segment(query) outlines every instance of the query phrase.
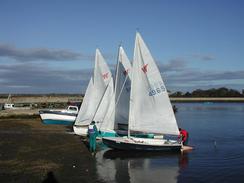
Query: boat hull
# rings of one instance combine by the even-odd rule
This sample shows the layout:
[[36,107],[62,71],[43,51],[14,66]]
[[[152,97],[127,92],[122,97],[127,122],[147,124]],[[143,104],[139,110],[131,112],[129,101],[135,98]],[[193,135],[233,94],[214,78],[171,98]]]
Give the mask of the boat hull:
[[[146,138],[154,138],[154,134],[147,133],[137,132],[131,132],[131,136],[133,137]],[[116,130],[116,132],[118,135],[119,136],[128,136],[128,130]]]
[[[109,137],[126,136],[128,135],[128,131],[124,130],[109,131],[105,131],[101,130],[100,132],[99,130],[98,138]],[[88,125],[74,125],[73,128],[74,133],[77,135],[85,137],[88,135]],[[155,136],[152,134],[145,134],[137,132],[133,132],[130,134],[134,137],[147,138],[152,138]]]
[[112,131],[100,131],[97,137],[97,138],[101,138],[100,139],[104,137],[116,137],[117,136],[116,132]]
[[42,120],[42,123],[48,125],[73,125],[74,121],[70,121],[60,120],[46,119],[47,120]]
[[43,125],[44,124],[48,124],[63,125],[73,125],[74,122],[76,118],[76,114],[60,113],[62,112],[52,111],[40,111],[39,114],[40,112],[40,116],[42,120]]
[[80,126],[74,125],[73,128],[75,134],[81,136],[87,136],[88,132],[88,125]]
[[[73,129],[76,135],[82,136],[84,137],[88,135],[88,124],[87,126],[83,125],[85,126],[79,126],[75,125],[74,124]],[[101,131],[103,130],[99,131],[97,138],[108,137],[114,137],[116,136],[116,132],[114,131]]]
[[123,150],[127,150],[146,151],[180,151],[181,149],[181,144],[177,143],[171,143],[173,142],[168,143],[166,143],[170,141],[156,139],[140,138],[133,138],[111,137],[106,137],[102,139],[104,144],[111,148],[116,149]]

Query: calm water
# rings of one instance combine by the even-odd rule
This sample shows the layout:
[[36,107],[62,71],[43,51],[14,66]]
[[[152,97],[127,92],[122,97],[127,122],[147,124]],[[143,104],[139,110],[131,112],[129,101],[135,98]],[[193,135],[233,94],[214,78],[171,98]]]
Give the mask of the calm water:
[[101,180],[108,182],[129,182],[134,183],[163,182],[171,183],[176,182],[192,182],[196,183],[201,182],[234,182],[232,183],[244,182],[244,104],[238,103],[177,103],[178,111],[176,116],[179,126],[189,131],[190,135],[189,144],[196,148],[191,152],[181,154],[181,153],[170,154],[164,153],[131,153],[123,151],[116,151],[104,148],[100,145],[100,151],[96,154],[97,166],[97,172]]

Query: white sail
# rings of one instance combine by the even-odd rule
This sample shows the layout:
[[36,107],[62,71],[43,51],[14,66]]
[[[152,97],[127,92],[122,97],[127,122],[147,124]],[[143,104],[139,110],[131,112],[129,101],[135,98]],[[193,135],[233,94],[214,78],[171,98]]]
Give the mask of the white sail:
[[103,95],[106,88],[108,84],[109,83],[112,76],[111,72],[104,58],[99,50],[100,49],[96,49],[95,67],[94,70],[94,85],[99,91],[99,97]]
[[82,105],[79,112],[75,122],[75,126],[79,126],[88,125],[94,117],[94,116],[98,109],[98,107],[101,102],[103,96],[104,96],[106,88],[112,77],[110,70],[105,61],[102,55],[98,49],[96,49],[95,64],[94,70],[94,74],[90,81],[85,94]]
[[[99,121],[102,123],[98,124],[100,130],[105,131],[113,131],[115,128],[115,123],[116,121],[123,124],[128,124],[129,108],[130,86],[130,79],[131,65],[122,47],[120,46],[118,55],[118,59],[116,72],[115,91],[115,93],[113,89],[113,82],[110,82],[101,103],[99,107],[98,112],[94,118],[95,121]],[[109,105],[109,107],[108,108],[105,106]],[[106,112],[104,111],[107,110]],[[105,112],[105,117],[104,115]]]
[[116,103],[115,110],[115,123],[128,124],[129,116],[129,101],[130,97],[131,79],[131,64],[123,48],[120,45],[119,51],[117,67],[116,72],[115,91],[115,99]]
[[137,33],[135,42],[134,55],[132,70],[132,78],[131,89],[130,104],[129,125],[129,129],[132,130],[146,132],[177,135],[179,134],[178,128],[172,107],[169,99],[167,91],[159,71],[151,54],[139,33]]
[[89,124],[91,121],[91,116],[95,115],[94,114],[94,110],[96,106],[96,103],[93,101],[95,92],[94,93],[94,89],[93,78],[91,78],[89,82],[88,86],[86,90],[85,95],[83,99],[82,104],[80,108],[79,112],[75,121],[75,125],[84,124]]
[[108,130],[112,131],[114,128],[114,110],[115,104],[114,95],[114,91],[113,78],[111,78],[109,83],[104,94],[96,112],[93,119],[97,124],[99,130],[108,131]]

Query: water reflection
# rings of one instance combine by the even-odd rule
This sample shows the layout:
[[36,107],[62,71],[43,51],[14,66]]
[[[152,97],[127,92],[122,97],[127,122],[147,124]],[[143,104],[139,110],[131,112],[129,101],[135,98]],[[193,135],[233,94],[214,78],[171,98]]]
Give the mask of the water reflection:
[[124,182],[135,183],[139,182],[141,183],[156,182],[160,182],[175,183],[181,171],[187,168],[188,162],[188,158],[187,154],[176,153],[154,152],[132,152],[120,151],[108,149],[104,149],[96,153],[97,171],[98,175],[100,179],[106,182]]
[[243,133],[244,129],[244,103],[211,103],[207,104],[199,103],[177,103],[178,112],[176,114],[178,124],[189,131],[190,135],[189,144],[195,146],[195,150],[187,154],[169,154],[151,153],[118,152],[105,149],[97,153],[97,169],[100,179],[104,182],[185,182],[189,183],[202,182],[236,182],[240,183],[244,182],[243,169],[244,171],[244,137]]
[[187,168],[188,162],[189,161],[188,157],[188,153],[187,152],[185,153],[180,153],[182,154],[178,156],[179,158],[179,164],[180,170],[183,170]]
[[98,151],[95,156],[96,158],[96,166],[98,175],[100,179],[105,181],[108,182],[114,182],[116,173],[115,162],[108,159],[105,159],[103,156],[105,151],[107,150],[100,150],[102,151]]

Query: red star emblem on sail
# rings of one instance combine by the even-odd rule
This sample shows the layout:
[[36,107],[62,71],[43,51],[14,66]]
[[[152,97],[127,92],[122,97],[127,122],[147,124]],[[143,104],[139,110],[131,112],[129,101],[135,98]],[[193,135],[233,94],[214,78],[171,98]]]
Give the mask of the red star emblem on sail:
[[148,64],[146,64],[142,67],[142,71],[146,74],[148,69],[147,66],[148,68]]
[[102,74],[103,79],[107,79],[109,75],[108,71],[107,73]]
[[125,77],[128,73],[129,69],[127,69],[123,71],[123,75],[124,73]]

